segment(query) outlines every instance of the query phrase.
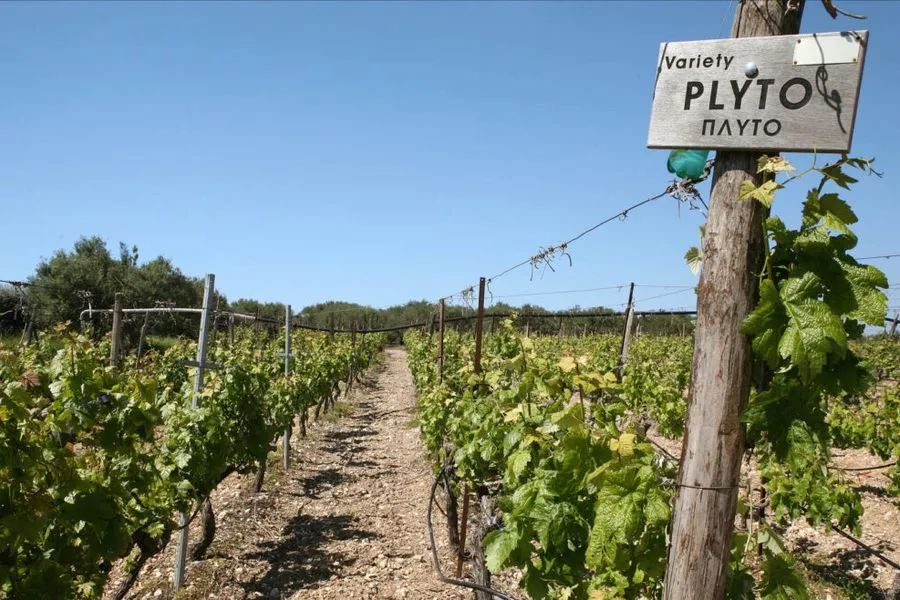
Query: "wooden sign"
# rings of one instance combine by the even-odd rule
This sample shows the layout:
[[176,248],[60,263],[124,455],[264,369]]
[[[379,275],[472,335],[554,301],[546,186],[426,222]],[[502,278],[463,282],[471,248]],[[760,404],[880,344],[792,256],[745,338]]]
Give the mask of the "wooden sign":
[[848,152],[851,144],[868,36],[868,31],[845,32],[666,43],[661,45],[647,146],[651,148],[680,148],[824,152]]

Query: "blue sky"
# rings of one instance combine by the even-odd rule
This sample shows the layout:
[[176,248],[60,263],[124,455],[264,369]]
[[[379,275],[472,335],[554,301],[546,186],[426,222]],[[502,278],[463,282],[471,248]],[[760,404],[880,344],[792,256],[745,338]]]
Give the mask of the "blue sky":
[[[0,239],[0,278],[26,278],[40,259],[86,235],[100,234],[114,250],[120,241],[138,245],[143,260],[164,254],[189,275],[215,272],[218,286],[226,295],[305,305],[334,298],[380,306],[449,295],[564,239],[667,186],[666,151],[645,149],[655,64],[660,42],[728,37],[735,2],[291,3],[0,3],[0,204],[7,224]],[[696,280],[681,259],[687,247],[696,244],[701,217],[667,199],[648,205],[572,244],[573,268],[559,262],[555,272],[531,275],[527,266],[493,283],[494,297],[628,284],[693,285]],[[858,256],[899,252],[896,192],[900,170],[897,61],[900,2],[844,2],[849,11],[868,14],[871,35],[852,153],[875,157],[886,177],[865,179],[849,197],[860,218]],[[625,303],[626,288],[590,292],[506,298],[557,308]],[[649,287],[636,290],[641,309],[693,306],[693,294]],[[860,28],[859,22],[828,18],[818,1],[808,1],[803,32]],[[777,197],[777,212],[795,222],[804,190],[802,185]],[[877,261],[892,281],[900,280],[900,258]],[[797,166],[808,164],[808,156],[794,156]],[[900,305],[896,288],[889,304]]]

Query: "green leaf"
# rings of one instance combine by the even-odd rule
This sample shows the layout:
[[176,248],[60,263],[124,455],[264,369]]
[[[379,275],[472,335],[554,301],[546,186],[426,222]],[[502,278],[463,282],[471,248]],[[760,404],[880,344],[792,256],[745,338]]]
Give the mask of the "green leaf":
[[742,333],[753,336],[752,345],[755,352],[773,369],[777,368],[779,358],[778,345],[782,332],[787,320],[781,298],[773,281],[767,279],[761,282],[759,291],[760,297],[757,306],[747,317],[742,325]]
[[746,180],[741,183],[739,190],[739,198],[742,200],[754,200],[759,202],[770,209],[774,200],[774,195],[775,191],[783,187],[773,180],[766,181],[757,187],[755,183],[751,180]]
[[808,382],[821,372],[828,359],[828,354],[836,349],[846,349],[846,335],[839,317],[833,313],[825,303],[812,299],[805,299],[797,302],[784,304],[790,321],[779,343],[778,349],[782,358],[789,359],[798,369],[802,379]]
[[793,567],[793,560],[786,555],[770,556],[762,564],[763,573],[760,592],[760,597],[765,600],[808,600],[809,595],[802,577]]
[[839,198],[837,194],[832,193],[821,196],[819,202],[822,219],[826,227],[832,230],[847,233],[851,233],[848,225],[856,223],[858,218],[847,203]]
[[561,411],[550,414],[550,420],[562,429],[568,429],[577,426],[583,425],[585,421],[583,409],[581,403],[573,403],[568,407]]
[[522,475],[531,459],[531,453],[527,450],[520,450],[511,454],[508,460],[508,472],[513,480],[517,480]]
[[757,543],[763,547],[772,556],[785,554],[786,551],[783,540],[769,526],[762,524],[757,532]]
[[780,156],[775,156],[771,157],[764,155],[758,159],[757,172],[760,173],[774,173],[790,171],[795,171],[795,168],[784,158]]
[[873,266],[861,265],[843,261],[839,261],[850,285],[850,289],[856,308],[848,313],[849,318],[858,320],[868,324],[878,326],[883,325],[887,310],[887,296],[877,288],[888,288],[888,281],[883,272]]
[[693,246],[685,253],[684,258],[692,274],[696,275],[699,271],[702,264],[702,255],[700,250],[695,246]]
[[559,360],[558,365],[560,369],[567,373],[572,371],[576,369],[577,364],[574,357],[569,354],[565,355]]
[[618,439],[611,439],[609,443],[610,450],[619,454],[620,456],[625,457],[632,456],[634,453],[635,434],[627,433],[622,433]]
[[486,534],[483,541],[487,568],[493,573],[497,573],[501,571],[512,553],[519,543],[519,537],[517,533],[509,529],[491,531]]
[[844,173],[841,166],[841,162],[838,162],[820,169],[819,172],[827,179],[832,181],[840,187],[849,190],[849,184],[858,182],[858,180]]
[[609,472],[605,474],[603,483],[599,490],[595,510],[595,519],[591,529],[585,558],[587,566],[592,569],[600,569],[614,563],[618,546],[634,539],[641,530],[643,523],[642,503],[646,496],[640,489],[640,481],[635,470],[628,468],[624,470]]
[[670,518],[670,507],[667,499],[664,494],[657,492],[651,492],[648,499],[644,510],[647,520],[652,523],[667,523]]

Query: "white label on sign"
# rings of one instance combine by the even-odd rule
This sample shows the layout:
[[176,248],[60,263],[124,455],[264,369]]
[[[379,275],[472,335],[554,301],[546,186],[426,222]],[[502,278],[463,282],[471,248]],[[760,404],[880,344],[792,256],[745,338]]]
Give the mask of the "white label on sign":
[[797,41],[794,52],[794,65],[810,65],[851,63],[859,60],[861,45],[860,40],[856,32],[841,32],[837,33],[814,34],[807,36],[801,36]]

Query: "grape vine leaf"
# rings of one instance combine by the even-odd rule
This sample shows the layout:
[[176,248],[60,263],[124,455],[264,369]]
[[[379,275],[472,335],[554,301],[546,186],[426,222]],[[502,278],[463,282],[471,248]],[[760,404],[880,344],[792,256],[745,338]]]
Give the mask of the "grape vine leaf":
[[777,368],[779,357],[778,346],[781,330],[784,325],[785,317],[778,291],[773,281],[767,279],[761,282],[759,292],[760,297],[757,306],[747,317],[742,326],[742,332],[749,335],[753,335],[752,346],[755,352],[773,369]]
[[769,556],[763,563],[763,573],[760,592],[760,597],[765,600],[809,600],[808,592],[801,576],[793,567],[792,561],[783,556]]
[[741,183],[739,190],[739,198],[742,200],[756,200],[768,208],[773,205],[775,191],[783,187],[774,180],[767,181],[758,186],[751,180],[746,180]]
[[600,489],[597,496],[595,519],[590,532],[589,542],[586,554],[586,565],[595,570],[614,562],[618,545],[633,541],[641,530],[643,519],[642,503],[646,497],[640,485],[641,482],[635,470],[625,469],[605,473],[605,483]]
[[699,272],[702,261],[702,255],[700,250],[695,246],[693,246],[685,253],[684,258],[691,272],[695,275]]
[[508,529],[491,531],[484,536],[483,544],[487,568],[494,573],[499,572],[519,543],[519,537],[516,531]]
[[856,308],[847,314],[849,318],[858,320],[871,325],[882,325],[887,311],[887,295],[876,288],[888,288],[888,282],[884,273],[875,267],[850,263],[841,261],[841,265],[846,275],[846,278],[850,285],[850,291],[855,302]]
[[847,350],[847,336],[839,316],[833,313],[819,298],[821,279],[811,271],[800,276],[785,280],[779,291],[770,280],[765,280],[760,287],[760,302],[746,319],[742,327],[743,333],[754,335],[753,347],[773,369],[777,366],[777,357],[788,360],[796,366],[802,379],[807,382],[820,373],[827,361],[829,353],[835,350]]

